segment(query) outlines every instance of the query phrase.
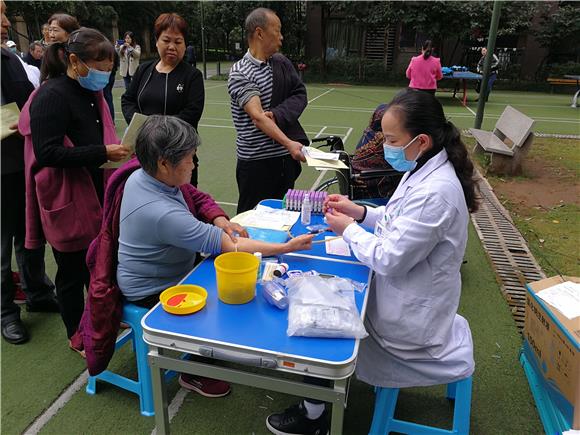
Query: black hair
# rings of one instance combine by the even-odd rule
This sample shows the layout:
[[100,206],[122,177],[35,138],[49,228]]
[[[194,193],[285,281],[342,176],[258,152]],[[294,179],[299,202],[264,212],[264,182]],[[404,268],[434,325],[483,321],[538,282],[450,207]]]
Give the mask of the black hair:
[[174,116],[156,115],[150,115],[141,128],[138,134],[136,141],[135,153],[144,171],[154,177],[157,172],[159,159],[167,159],[172,166],[176,166],[186,155],[197,149],[200,144],[200,140],[195,128],[188,123]]
[[135,37],[133,32],[131,31],[126,31],[124,35],[124,40],[128,35],[131,39],[131,46],[135,47],[136,45]]
[[424,50],[423,57],[424,59],[428,59],[431,56],[432,52],[432,41],[430,40],[425,40],[425,41],[422,46],[422,50]]
[[83,61],[99,61],[107,59],[114,61],[114,47],[106,37],[99,31],[91,28],[82,27],[70,34],[67,43],[54,43],[49,46],[45,53],[41,69],[41,82],[61,75],[66,74],[67,68],[70,62],[69,57],[70,54],[75,54]]
[[446,120],[443,109],[440,103],[432,94],[414,89],[408,88],[399,92],[389,104],[387,111],[397,113],[404,129],[412,136],[416,136],[420,134],[426,134],[430,136],[433,142],[433,147],[444,147],[454,168],[463,190],[468,210],[473,213],[478,209],[479,201],[477,183],[474,177],[474,166],[462,141],[460,132],[451,121]]

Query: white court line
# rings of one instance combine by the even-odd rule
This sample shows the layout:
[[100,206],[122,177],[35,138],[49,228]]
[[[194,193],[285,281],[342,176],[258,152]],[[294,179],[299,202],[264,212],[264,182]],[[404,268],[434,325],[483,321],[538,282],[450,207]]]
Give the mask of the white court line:
[[205,87],[205,90],[212,89],[225,86],[227,85],[227,82],[225,83],[213,86],[207,87]]
[[354,128],[350,127],[347,132],[344,138],[343,139],[343,144],[346,145],[348,139],[353,130],[353,129]]
[[[236,128],[233,126],[224,125],[204,124],[199,124],[199,127],[217,128],[234,129]],[[313,135],[317,133],[313,131],[305,131],[308,135]]]
[[[322,178],[322,177],[326,175],[327,171],[328,170],[326,170],[321,171],[321,172],[316,180],[309,190],[311,191],[315,189],[315,188],[318,184]],[[315,138],[317,138],[326,130],[327,126],[325,126],[316,134]]]
[[[229,118],[207,117],[203,116],[202,120],[209,120],[222,121],[231,122],[232,120],[233,119]],[[326,127],[335,128],[341,128],[346,130],[349,128],[342,125],[343,126],[335,125],[326,125]],[[319,127],[319,124],[307,124],[301,123],[302,126],[313,127]]]
[[[329,170],[323,170],[319,175],[309,190],[311,191],[316,189],[322,180],[326,175],[328,171]],[[353,130],[353,129],[354,128],[350,127],[347,132],[343,139],[343,144],[347,144],[346,143],[349,137]],[[315,136],[318,137],[318,136],[319,135]]]
[[238,204],[236,203],[220,201],[216,201],[217,204],[219,205],[236,206],[237,208]]
[[[476,116],[476,113],[470,108],[466,105],[464,106],[462,106],[466,109],[474,116]],[[460,98],[456,96],[455,98],[461,102],[463,100],[461,99]]]
[[[186,396],[189,394],[189,390],[182,388],[181,387],[168,407],[168,419],[170,423],[179,410],[185,400]],[[152,430],[151,435],[157,435],[156,427]]]
[[87,382],[89,375],[86,369],[80,376],[76,378],[72,384],[38,417],[36,419],[24,432],[24,435],[33,435],[38,434],[43,427],[49,422],[51,418],[55,416],[61,408],[62,408],[69,402],[73,395],[79,391]]
[[321,97],[333,91],[334,89],[335,88],[330,88],[325,92],[319,95],[308,101],[308,105],[309,104]]

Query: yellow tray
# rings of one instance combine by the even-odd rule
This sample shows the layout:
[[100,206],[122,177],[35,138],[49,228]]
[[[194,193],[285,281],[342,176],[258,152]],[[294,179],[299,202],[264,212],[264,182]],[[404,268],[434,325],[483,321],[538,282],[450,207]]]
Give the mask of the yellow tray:
[[160,296],[160,300],[165,311],[174,314],[182,315],[195,313],[200,310],[205,306],[207,297],[207,291],[202,287],[195,285],[176,285],[163,291]]

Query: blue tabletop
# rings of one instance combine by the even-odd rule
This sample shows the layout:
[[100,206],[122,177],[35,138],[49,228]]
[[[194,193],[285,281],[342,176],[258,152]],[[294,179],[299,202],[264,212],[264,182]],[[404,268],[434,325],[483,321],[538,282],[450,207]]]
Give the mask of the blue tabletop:
[[[357,258],[352,254],[352,250],[350,256],[331,255],[326,253],[326,247],[325,243],[322,243],[313,245],[311,250],[305,251],[299,251],[299,254],[311,255],[321,257],[359,262]],[[294,237],[299,235],[308,233],[308,230],[301,224],[300,219],[294,224],[291,230],[291,233]],[[267,199],[260,202],[261,205],[273,208],[282,208],[282,200]],[[311,217],[311,225],[320,224],[324,224],[324,216],[321,214],[315,214],[313,213]],[[338,236],[333,232],[328,231],[315,236],[314,240],[324,240],[325,237],[329,237]]]
[[452,75],[444,76],[443,78],[465,79],[470,80],[480,80],[482,79],[482,75],[468,71],[454,71]]
[[[266,302],[261,293],[261,285],[257,286],[256,297],[247,304],[239,305],[226,304],[218,300],[215,275],[214,258],[208,258],[195,269],[184,279],[183,283],[200,285],[208,291],[207,305],[200,311],[190,315],[180,316],[167,313],[159,304],[144,317],[143,324],[146,330],[151,333],[159,332],[199,339],[207,343],[225,343],[241,348],[250,348],[266,352],[328,362],[337,364],[351,359],[355,352],[357,342],[353,339],[339,339],[296,337],[288,337],[286,333],[288,311],[279,310]],[[346,277],[367,283],[369,269],[363,265],[321,260],[296,256],[282,256],[282,260],[290,265],[291,269],[309,270],[314,269],[322,273]],[[365,309],[366,289],[364,293],[354,292],[358,310],[361,312]]]

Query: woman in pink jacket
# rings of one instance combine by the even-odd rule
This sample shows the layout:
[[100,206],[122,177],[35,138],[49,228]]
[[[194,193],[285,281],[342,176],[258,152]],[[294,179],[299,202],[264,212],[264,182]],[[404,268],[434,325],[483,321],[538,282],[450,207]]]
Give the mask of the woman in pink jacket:
[[422,54],[412,58],[406,72],[407,79],[410,79],[409,87],[415,89],[422,90],[434,94],[437,89],[437,81],[442,79],[441,63],[439,58],[432,56],[432,43],[430,40],[426,40],[422,47]]

